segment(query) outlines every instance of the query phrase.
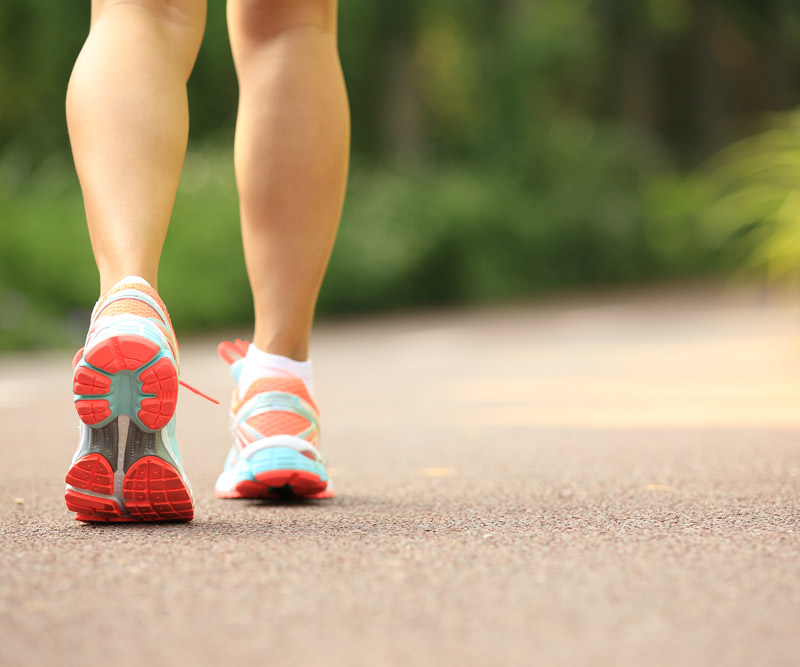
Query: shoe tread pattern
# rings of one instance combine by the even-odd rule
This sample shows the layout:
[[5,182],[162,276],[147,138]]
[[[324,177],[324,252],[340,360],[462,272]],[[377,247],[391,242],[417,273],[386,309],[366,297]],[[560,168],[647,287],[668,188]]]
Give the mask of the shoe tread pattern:
[[76,513],[76,520],[89,523],[124,522],[189,521],[193,518],[193,503],[190,491],[177,469],[166,459],[170,456],[156,434],[142,431],[131,421],[124,446],[123,465],[124,475],[120,490],[115,489],[114,468],[109,461],[109,452],[114,452],[113,462],[119,449],[117,419],[101,429],[92,429],[90,436],[90,452],[81,457],[71,466],[66,478],[68,487],[65,497],[68,509]]
[[[172,359],[164,356],[158,358],[162,349],[157,343],[141,336],[127,334],[108,338],[93,346],[85,353],[81,362],[75,368],[73,380],[73,391],[75,395],[75,405],[79,418],[90,427],[103,426],[110,419],[122,414],[137,418],[143,427],[152,431],[160,430],[167,424],[175,413],[179,383],[177,369]],[[121,381],[126,375],[131,386],[131,401],[129,405],[119,404],[112,385],[117,375]]]

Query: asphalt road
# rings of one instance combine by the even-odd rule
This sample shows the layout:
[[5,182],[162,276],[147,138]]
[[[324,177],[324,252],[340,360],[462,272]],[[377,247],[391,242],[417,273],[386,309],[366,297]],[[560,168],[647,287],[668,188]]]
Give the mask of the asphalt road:
[[182,378],[223,400],[218,408],[186,391],[179,404],[179,438],[197,502],[196,521],[187,525],[86,526],[73,521],[63,503],[63,478],[78,436],[70,392],[70,354],[52,354],[0,358],[0,664],[5,667],[51,665],[416,665],[799,665],[800,650],[800,302],[729,296],[707,289],[700,293],[646,292],[469,312],[439,313],[322,324],[313,346],[318,398],[323,411],[323,446],[332,464],[338,496],[333,500],[291,504],[215,500],[211,490],[228,448],[226,366],[216,359],[212,338],[183,343]]

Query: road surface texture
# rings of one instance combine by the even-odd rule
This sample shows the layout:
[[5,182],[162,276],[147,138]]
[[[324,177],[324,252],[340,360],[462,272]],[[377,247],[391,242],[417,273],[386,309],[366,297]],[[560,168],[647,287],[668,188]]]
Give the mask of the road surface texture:
[[23,355],[0,360],[0,572],[0,666],[55,665],[293,665],[312,666],[675,665],[799,665],[800,649],[800,302],[733,296],[707,289],[700,292],[625,294],[478,311],[395,316],[356,322],[322,323],[313,345],[318,397],[324,412],[323,445],[334,469],[337,498],[296,504],[216,500],[211,489],[227,452],[227,367],[216,358],[212,338],[184,344],[182,378],[224,401],[219,408],[185,391],[179,405],[179,436],[198,508],[192,524],[87,526],[73,521],[63,503],[63,477],[78,437],[70,392],[70,354]]

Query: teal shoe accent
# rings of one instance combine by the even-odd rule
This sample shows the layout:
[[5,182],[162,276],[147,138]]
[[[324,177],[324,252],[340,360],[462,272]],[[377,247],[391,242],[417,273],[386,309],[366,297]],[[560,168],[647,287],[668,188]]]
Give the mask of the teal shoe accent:
[[317,476],[323,481],[328,481],[328,474],[323,464],[307,457],[295,450],[285,447],[269,447],[256,452],[246,460],[240,460],[237,466],[236,473],[237,483],[243,481],[255,481],[257,475],[267,472],[283,470],[303,471],[311,473]]

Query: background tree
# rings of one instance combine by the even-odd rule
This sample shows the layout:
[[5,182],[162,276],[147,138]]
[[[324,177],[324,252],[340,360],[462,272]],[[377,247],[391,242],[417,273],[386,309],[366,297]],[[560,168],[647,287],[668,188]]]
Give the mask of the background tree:
[[[701,214],[708,187],[684,177],[719,149],[759,129],[770,112],[795,108],[800,77],[800,5],[789,0],[403,0],[389,3],[349,0],[340,3],[340,46],[353,115],[353,168],[341,233],[319,304],[322,313],[526,297],[547,290],[707,274],[730,266],[731,256],[719,256],[720,228]],[[69,73],[88,29],[89,2],[6,0],[0,6],[0,332],[0,347],[47,344],[77,338],[69,323],[80,322],[97,289],[78,189],[69,155],[63,103]],[[238,94],[225,27],[225,3],[211,1],[207,33],[188,89],[192,114],[190,147],[163,262],[162,286],[178,328],[198,328],[248,321],[250,305],[241,257],[230,149]]]

